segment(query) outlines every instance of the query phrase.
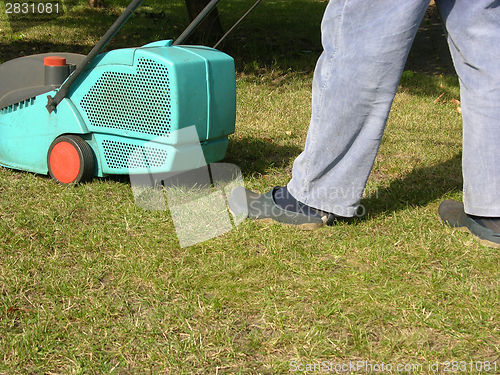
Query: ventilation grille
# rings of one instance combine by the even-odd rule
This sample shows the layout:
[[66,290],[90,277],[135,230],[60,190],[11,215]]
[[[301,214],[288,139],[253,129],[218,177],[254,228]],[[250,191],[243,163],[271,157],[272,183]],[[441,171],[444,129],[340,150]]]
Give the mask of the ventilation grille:
[[26,108],[30,106],[35,104],[36,99],[37,98],[34,97],[27,99],[15,104],[10,105],[1,109],[0,112],[2,114],[4,114],[16,111],[20,109]]
[[104,140],[102,144],[104,152],[104,156],[107,165],[110,169],[159,167],[163,165],[167,158],[167,152],[164,150],[151,147],[138,146],[132,144],[108,140]]
[[80,103],[92,125],[96,127],[109,128],[140,132],[157,136],[167,135],[171,129],[171,104],[169,75],[166,67],[152,60],[140,58],[137,65],[137,74],[110,72],[105,72],[83,98]]

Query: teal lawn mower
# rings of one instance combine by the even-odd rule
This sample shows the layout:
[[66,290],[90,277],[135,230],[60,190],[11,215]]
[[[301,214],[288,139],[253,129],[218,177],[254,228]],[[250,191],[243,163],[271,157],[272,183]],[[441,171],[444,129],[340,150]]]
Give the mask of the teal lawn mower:
[[147,155],[149,173],[167,173],[190,153],[192,139],[185,140],[175,135],[177,130],[195,126],[205,159],[199,166],[224,159],[228,143],[228,136],[235,131],[236,93],[234,59],[217,49],[201,46],[181,46],[181,44],[220,0],[213,0],[174,43],[170,40],[157,41],[137,48],[119,49],[100,54],[101,51],[143,1],[134,0],[87,56],[69,53],[48,53],[17,58],[0,65],[0,166],[49,175],[61,184],[69,184],[91,180],[94,176],[129,175],[130,156],[139,148]]

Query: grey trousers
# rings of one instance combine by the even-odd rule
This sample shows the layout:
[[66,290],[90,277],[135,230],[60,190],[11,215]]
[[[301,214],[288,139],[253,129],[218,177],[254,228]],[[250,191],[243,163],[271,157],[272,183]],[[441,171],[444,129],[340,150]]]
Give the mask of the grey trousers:
[[[410,48],[430,0],[330,0],[322,22],[322,39],[324,51],[318,61],[313,79],[312,114],[304,151],[295,160],[288,190],[298,200],[310,206],[339,215],[350,217],[355,215],[381,142],[386,122]],[[466,212],[473,215],[500,217],[500,0],[436,0],[447,32],[449,46],[460,81],[463,122],[463,175],[464,181],[463,198]]]

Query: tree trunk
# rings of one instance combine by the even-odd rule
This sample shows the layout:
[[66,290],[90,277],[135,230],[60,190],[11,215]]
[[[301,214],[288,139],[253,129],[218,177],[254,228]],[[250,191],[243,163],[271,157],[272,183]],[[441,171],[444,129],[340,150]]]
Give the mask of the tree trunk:
[[89,6],[92,8],[101,8],[105,6],[104,4],[104,0],[89,0]]
[[[216,6],[200,25],[196,29],[186,42],[191,43],[207,45],[212,45],[216,43],[219,38],[223,35],[223,30]],[[211,0],[185,0],[190,21],[194,20],[210,1]]]

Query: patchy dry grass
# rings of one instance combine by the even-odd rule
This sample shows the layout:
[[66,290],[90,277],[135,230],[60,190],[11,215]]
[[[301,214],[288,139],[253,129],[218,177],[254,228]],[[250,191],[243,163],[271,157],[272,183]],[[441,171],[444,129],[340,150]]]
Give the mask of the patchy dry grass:
[[[459,98],[457,78],[408,73],[401,82],[379,154],[362,203],[367,214],[356,222],[305,232],[277,225],[248,221],[220,237],[181,250],[169,211],[145,211],[135,206],[129,181],[109,178],[74,187],[60,187],[46,177],[0,168],[0,374],[137,374],[148,373],[185,374],[285,374],[302,364],[341,364],[360,360],[373,364],[421,364],[424,374],[429,363],[441,362],[438,373],[444,373],[444,361],[491,361],[490,374],[499,356],[499,252],[480,246],[471,235],[444,227],[437,218],[437,207],[444,198],[461,198],[461,118],[452,99]],[[238,69],[238,116],[236,133],[231,138],[226,160],[241,167],[246,186],[262,192],[290,180],[292,162],[303,148],[310,114],[311,67],[303,70],[284,68],[291,55],[268,64],[266,59],[252,61]],[[2,46],[11,46],[8,53],[29,53],[23,46],[33,46],[48,37],[34,28],[24,31],[24,36],[6,31],[2,23]],[[51,31],[64,41],[62,24],[74,15],[91,13],[82,5],[54,22]],[[90,47],[100,33],[96,31],[89,41],[79,42],[79,48]],[[319,19],[322,2],[309,0]],[[87,26],[77,33],[92,35]],[[419,373],[402,369],[401,374]],[[276,0],[268,6],[284,5]],[[95,11],[104,17],[107,11]]]

